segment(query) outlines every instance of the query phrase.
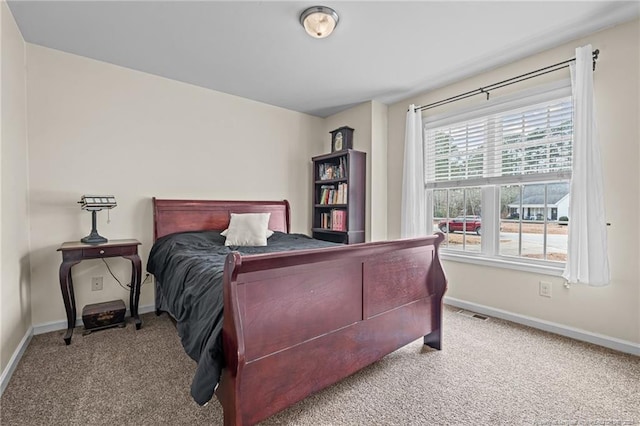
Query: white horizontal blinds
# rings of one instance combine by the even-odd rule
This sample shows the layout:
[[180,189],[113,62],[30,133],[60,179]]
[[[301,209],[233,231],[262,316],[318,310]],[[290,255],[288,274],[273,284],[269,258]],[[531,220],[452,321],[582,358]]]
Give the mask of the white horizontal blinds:
[[487,145],[486,141],[487,127],[487,119],[481,119],[434,130],[427,133],[427,158],[432,160],[431,167],[427,167],[427,182],[434,182],[466,180],[473,177],[482,177],[484,167],[483,163],[485,158]]
[[511,113],[503,114],[496,119],[497,133],[501,139],[495,138],[499,156],[494,163],[494,169],[488,172],[493,175],[553,174],[571,173],[573,127],[573,111],[571,98],[563,99],[527,108]]
[[518,109],[490,115],[463,122],[425,130],[425,182],[428,188],[488,185],[517,182],[566,179],[570,178],[573,134],[572,103],[570,96]]

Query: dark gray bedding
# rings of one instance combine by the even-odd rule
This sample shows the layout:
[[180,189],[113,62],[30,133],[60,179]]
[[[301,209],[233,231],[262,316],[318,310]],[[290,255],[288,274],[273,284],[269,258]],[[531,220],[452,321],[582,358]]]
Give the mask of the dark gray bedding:
[[338,244],[312,239],[306,235],[275,232],[268,240],[268,245],[264,247],[224,247],[225,238],[217,230],[171,234],[158,239],[152,248],[147,264],[147,270],[156,277],[156,300],[162,300],[162,309],[170,313],[176,319],[176,326],[184,348],[188,355],[197,362],[196,372],[192,382],[191,391],[192,397],[201,406],[210,400],[218,382],[223,364],[223,356],[221,335],[223,314],[223,285],[222,281],[224,261],[227,255],[233,251],[237,251],[243,254],[256,254],[336,246]]

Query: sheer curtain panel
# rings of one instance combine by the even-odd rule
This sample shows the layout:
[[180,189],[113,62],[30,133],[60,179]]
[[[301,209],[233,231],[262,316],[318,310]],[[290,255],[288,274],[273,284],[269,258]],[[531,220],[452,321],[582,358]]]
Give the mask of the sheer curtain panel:
[[423,142],[422,137],[423,133],[421,111],[416,111],[413,103],[409,108],[406,119],[405,141],[401,213],[401,237],[406,238],[422,236],[427,234],[427,218],[425,200],[424,167]]
[[607,244],[607,232],[604,205],[603,177],[599,144],[597,136],[593,79],[592,45],[576,48],[576,63],[571,65],[571,73],[574,109],[573,166],[571,184],[571,196],[569,208],[568,256],[563,276],[569,283],[580,283],[595,286],[607,286],[610,281]]

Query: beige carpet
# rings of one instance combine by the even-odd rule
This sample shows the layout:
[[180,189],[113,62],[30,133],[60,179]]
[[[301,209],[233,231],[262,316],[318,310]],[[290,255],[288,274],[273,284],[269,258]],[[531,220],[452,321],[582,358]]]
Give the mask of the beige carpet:
[[[492,318],[486,321],[462,316],[452,308],[446,308],[443,351],[430,350],[417,341],[391,354],[370,367],[268,419],[264,425],[629,425],[640,425],[640,358],[586,344]],[[214,425],[222,423],[222,411],[216,400],[201,408],[190,399],[189,386],[196,365],[183,351],[173,324],[166,316],[143,315],[144,327],[137,332],[130,323],[125,329],[109,329],[85,336],[77,329],[70,346],[65,346],[60,332],[34,336],[0,401],[0,424],[5,425]]]

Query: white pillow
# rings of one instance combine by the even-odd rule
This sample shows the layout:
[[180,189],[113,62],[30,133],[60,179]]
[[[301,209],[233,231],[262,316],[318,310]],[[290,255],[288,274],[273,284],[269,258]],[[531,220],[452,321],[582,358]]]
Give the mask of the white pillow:
[[253,213],[241,214],[231,213],[229,226],[227,230],[223,231],[226,237],[225,246],[267,246],[267,235],[270,213]]

